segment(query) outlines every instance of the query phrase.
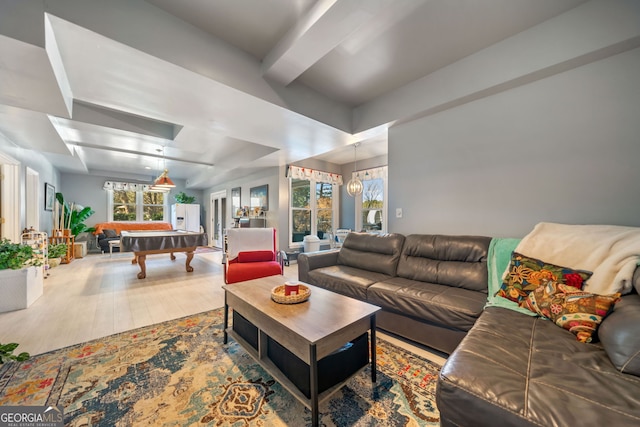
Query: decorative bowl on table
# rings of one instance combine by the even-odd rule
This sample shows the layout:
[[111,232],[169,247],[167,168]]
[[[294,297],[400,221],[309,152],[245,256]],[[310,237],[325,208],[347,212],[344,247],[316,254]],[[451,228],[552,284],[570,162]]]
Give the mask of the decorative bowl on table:
[[271,299],[277,303],[284,304],[294,304],[304,302],[309,298],[311,291],[307,286],[299,282],[286,282],[285,284],[277,286],[271,290]]

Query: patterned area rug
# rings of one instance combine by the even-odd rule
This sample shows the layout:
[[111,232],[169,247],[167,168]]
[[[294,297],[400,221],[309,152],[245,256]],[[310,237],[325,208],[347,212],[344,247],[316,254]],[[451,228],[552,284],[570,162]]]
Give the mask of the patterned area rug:
[[[63,405],[66,426],[127,426],[138,425],[171,426],[203,425],[216,426],[301,426],[311,424],[311,413],[275,381],[232,338],[226,346],[222,344],[222,308],[204,313],[137,329],[35,356],[23,363],[11,362],[0,366],[0,405]],[[371,384],[369,367],[352,377],[343,388],[320,405],[320,424],[327,426],[439,426],[439,416],[435,404],[435,392],[439,366],[379,338],[377,348],[378,372],[377,383]]]

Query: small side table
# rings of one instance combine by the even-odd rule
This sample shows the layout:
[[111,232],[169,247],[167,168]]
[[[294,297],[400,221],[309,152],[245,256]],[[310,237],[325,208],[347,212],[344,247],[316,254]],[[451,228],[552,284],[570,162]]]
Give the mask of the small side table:
[[109,249],[110,257],[112,257],[113,248],[116,247],[116,248],[120,248],[120,240],[112,240],[108,242],[109,244]]

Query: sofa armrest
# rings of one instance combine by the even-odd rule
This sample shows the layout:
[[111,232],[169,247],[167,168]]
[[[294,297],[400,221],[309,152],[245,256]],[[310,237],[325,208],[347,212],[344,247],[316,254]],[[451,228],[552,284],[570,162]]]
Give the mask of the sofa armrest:
[[339,251],[337,248],[336,250],[324,251],[299,254],[297,259],[298,265],[298,280],[309,283],[309,272],[314,269],[336,265]]

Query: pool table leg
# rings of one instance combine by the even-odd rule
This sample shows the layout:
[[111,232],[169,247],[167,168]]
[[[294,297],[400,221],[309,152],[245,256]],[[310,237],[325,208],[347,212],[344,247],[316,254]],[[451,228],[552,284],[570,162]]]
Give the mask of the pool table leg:
[[138,255],[137,256],[137,261],[141,271],[137,274],[138,279],[142,279],[146,278],[146,265],[145,263],[146,259],[146,255],[144,254],[140,254]]
[[186,252],[186,262],[185,264],[187,273],[188,272],[193,272],[194,268],[190,266],[190,263],[194,256],[194,251],[190,251]]

